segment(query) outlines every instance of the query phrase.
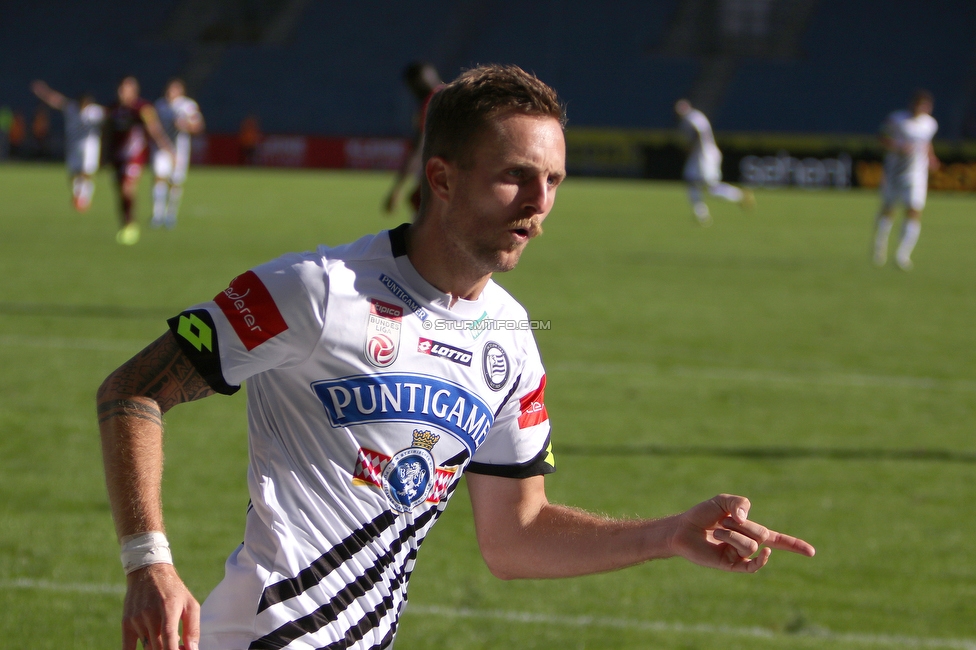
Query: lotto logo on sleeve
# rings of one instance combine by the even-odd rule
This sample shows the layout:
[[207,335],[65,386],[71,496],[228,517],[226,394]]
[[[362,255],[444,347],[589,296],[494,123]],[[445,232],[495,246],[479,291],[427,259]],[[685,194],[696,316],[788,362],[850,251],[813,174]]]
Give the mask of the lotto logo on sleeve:
[[245,347],[249,351],[289,329],[277,306],[266,287],[257,275],[252,271],[248,271],[231,281],[230,286],[215,297],[214,301],[225,315]]

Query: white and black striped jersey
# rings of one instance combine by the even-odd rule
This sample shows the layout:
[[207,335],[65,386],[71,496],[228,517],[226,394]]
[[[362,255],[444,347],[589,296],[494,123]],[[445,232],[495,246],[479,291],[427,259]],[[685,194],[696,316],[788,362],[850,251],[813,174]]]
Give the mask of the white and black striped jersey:
[[679,129],[689,148],[688,156],[683,172],[683,177],[686,181],[695,182],[718,183],[721,179],[721,167],[722,155],[716,143],[711,125],[705,114],[696,109],[692,109],[680,120]]
[[175,142],[181,134],[187,138],[189,134],[179,128],[178,123],[183,120],[200,120],[201,114],[197,102],[185,96],[178,96],[171,102],[164,97],[157,100],[154,106],[162,128],[171,141]]
[[884,170],[886,182],[898,186],[905,186],[915,184],[927,184],[928,178],[930,144],[938,129],[937,121],[930,115],[923,113],[916,116],[906,109],[891,113],[881,127],[882,134],[890,138],[897,149],[885,153]]
[[79,102],[70,99],[65,102],[63,112],[64,116],[66,147],[78,146],[81,142],[91,137],[100,138],[102,125],[105,118],[105,109],[99,104],[89,103],[82,109]]
[[316,252],[288,255],[238,276],[213,300],[185,311],[168,322],[183,349],[216,392],[230,393],[247,380],[250,499],[244,543],[228,558],[225,577],[203,605],[201,649],[332,648],[378,649],[391,647],[419,545],[446,505],[464,471],[522,478],[554,471],[544,399],[545,375],[524,308],[492,281],[477,300],[450,303],[450,297],[423,280],[404,254],[406,225],[335,248],[320,247]]

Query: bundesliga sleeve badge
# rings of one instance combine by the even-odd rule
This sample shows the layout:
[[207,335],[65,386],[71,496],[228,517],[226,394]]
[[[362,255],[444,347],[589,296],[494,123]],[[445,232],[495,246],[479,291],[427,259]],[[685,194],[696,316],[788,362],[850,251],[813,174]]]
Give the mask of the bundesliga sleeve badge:
[[365,340],[364,353],[368,362],[376,367],[382,368],[390,366],[396,359],[398,354],[403,311],[401,307],[375,299],[370,299],[370,310],[367,321]]

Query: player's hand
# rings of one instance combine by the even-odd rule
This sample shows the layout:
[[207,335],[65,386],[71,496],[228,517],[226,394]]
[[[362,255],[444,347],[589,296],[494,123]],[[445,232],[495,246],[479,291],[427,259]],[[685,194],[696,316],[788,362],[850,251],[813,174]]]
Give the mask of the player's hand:
[[[128,574],[128,584],[123,613],[123,650],[136,650],[139,642],[146,650],[198,650],[200,630],[200,606],[182,581],[172,564],[153,564]],[[179,629],[181,622],[183,629],[181,645]]]
[[773,531],[747,519],[751,505],[748,498],[723,494],[700,504],[677,516],[676,529],[670,541],[672,552],[700,565],[729,571],[753,573],[765,565],[773,549],[784,550],[811,557],[816,553],[814,547],[803,540]]
[[400,192],[394,188],[388,195],[383,205],[383,208],[386,213],[391,214],[396,210],[396,208],[400,201]]

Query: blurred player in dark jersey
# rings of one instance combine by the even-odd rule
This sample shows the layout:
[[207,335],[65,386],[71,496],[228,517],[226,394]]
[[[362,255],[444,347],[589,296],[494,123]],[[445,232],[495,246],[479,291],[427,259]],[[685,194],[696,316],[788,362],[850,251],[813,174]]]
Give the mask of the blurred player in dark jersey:
[[160,149],[174,153],[173,144],[162,129],[156,112],[152,104],[139,96],[139,82],[132,76],[126,76],[120,83],[117,90],[118,100],[108,107],[105,133],[109,154],[116,171],[120,201],[122,226],[116,237],[118,244],[133,245],[139,241],[139,227],[133,216],[134,201],[143,167],[148,160],[148,145],[147,136],[152,138]]
[[409,178],[417,178],[417,185],[410,196],[410,202],[415,214],[420,207],[420,180],[421,167],[420,163],[422,154],[427,107],[433,94],[444,85],[436,69],[432,64],[424,62],[413,62],[405,68],[403,74],[404,81],[418,101],[418,109],[414,118],[415,131],[411,151],[398,171],[394,184],[387,197],[384,206],[386,213],[393,213],[400,202],[404,186]]

